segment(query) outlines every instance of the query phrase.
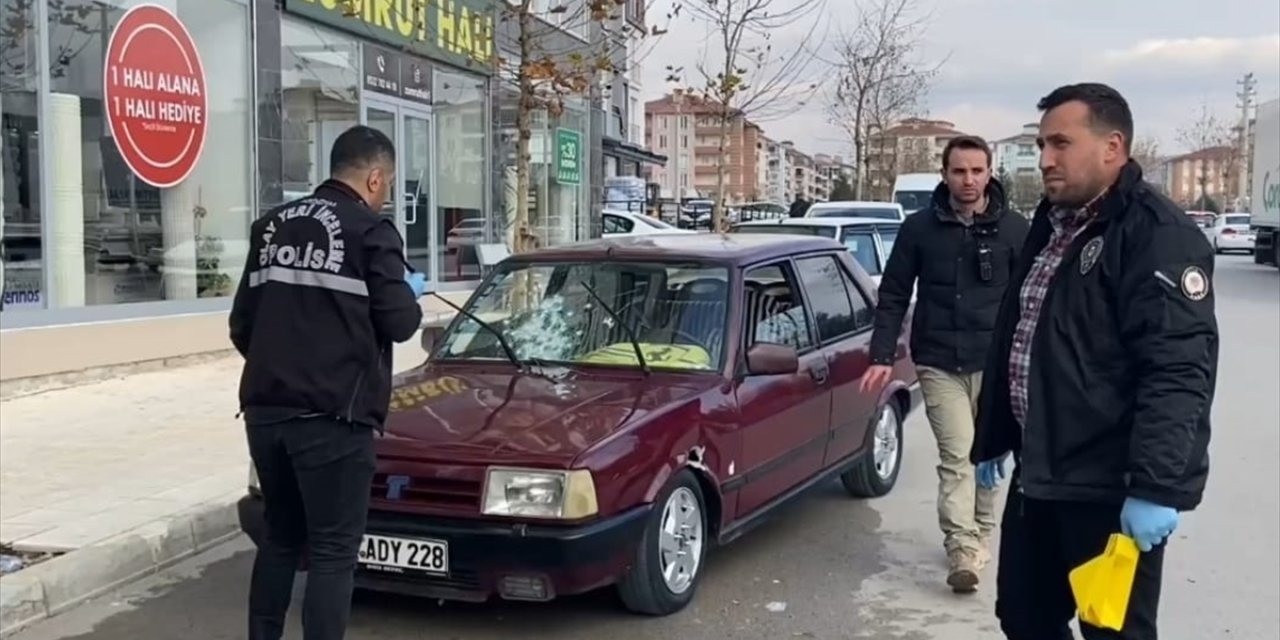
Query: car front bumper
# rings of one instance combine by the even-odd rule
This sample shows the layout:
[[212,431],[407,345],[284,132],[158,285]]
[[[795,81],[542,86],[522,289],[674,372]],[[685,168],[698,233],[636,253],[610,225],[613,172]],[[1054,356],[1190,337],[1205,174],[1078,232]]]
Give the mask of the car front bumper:
[[[387,573],[358,567],[355,586],[363,589],[439,599],[483,602],[495,595],[512,600],[549,600],[559,596],[582,593],[614,583],[626,572],[644,531],[652,505],[644,505],[608,518],[582,525],[558,526],[442,518],[371,510],[366,529],[371,534],[448,542],[449,575]],[[261,497],[251,492],[238,502],[241,529],[260,547],[266,537]]]

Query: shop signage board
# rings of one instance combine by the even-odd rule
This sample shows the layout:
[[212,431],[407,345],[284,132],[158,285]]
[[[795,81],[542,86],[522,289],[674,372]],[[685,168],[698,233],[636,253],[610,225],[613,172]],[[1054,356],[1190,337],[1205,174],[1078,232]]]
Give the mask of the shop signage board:
[[107,47],[104,75],[104,101],[111,134],[124,161],[139,179],[155,187],[164,188],[175,186],[187,178],[198,162],[206,142],[208,101],[206,76],[197,47],[183,23],[167,8],[142,3],[126,11],[112,31]]
[[365,90],[391,96],[426,105],[431,104],[431,91],[432,85],[430,64],[419,58],[411,56],[383,47],[366,43],[362,47],[363,67],[364,77],[363,86]]
[[555,143],[556,141],[555,161],[557,182],[566,185],[581,185],[582,149],[582,141],[581,134],[574,130],[559,128],[556,132]]
[[284,7],[287,12],[338,28],[361,37],[377,41],[395,49],[451,64],[476,73],[492,74],[495,57],[494,35],[498,0],[284,0]]

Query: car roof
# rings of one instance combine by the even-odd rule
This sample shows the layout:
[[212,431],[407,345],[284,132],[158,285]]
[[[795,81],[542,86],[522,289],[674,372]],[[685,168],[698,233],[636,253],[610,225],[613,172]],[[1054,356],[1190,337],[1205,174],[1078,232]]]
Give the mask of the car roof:
[[608,237],[537,250],[529,253],[515,255],[510,258],[519,261],[550,262],[592,260],[678,260],[724,262],[735,264],[745,264],[807,252],[833,249],[844,250],[845,246],[827,237],[783,234],[739,234],[697,233],[693,234],[664,234]]
[[859,217],[834,217],[808,218],[785,218],[769,220],[742,222],[734,227],[749,226],[828,226],[836,227],[870,225],[883,225],[900,226],[902,221],[894,219]]

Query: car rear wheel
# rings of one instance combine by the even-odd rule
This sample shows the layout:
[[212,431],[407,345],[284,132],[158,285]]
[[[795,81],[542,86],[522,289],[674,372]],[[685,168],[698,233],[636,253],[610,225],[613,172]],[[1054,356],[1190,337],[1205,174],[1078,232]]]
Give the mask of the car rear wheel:
[[891,401],[882,406],[872,426],[871,449],[853,468],[841,475],[842,484],[851,495],[858,498],[870,498],[884,496],[892,490],[899,474],[903,453],[903,432],[901,416],[896,404]]
[[708,547],[707,535],[709,530],[704,496],[696,479],[689,470],[683,470],[674,477],[655,504],[629,572],[618,585],[619,594],[626,608],[633,612],[647,615],[664,616],[680,611],[692,600],[701,576],[701,571]]

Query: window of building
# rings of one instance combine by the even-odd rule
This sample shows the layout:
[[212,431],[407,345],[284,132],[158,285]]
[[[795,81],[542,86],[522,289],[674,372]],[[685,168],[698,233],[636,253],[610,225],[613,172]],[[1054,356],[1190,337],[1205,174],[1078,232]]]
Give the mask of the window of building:
[[282,47],[281,67],[283,96],[282,141],[284,199],[288,201],[308,194],[329,175],[329,152],[336,137],[360,121],[358,97],[360,44],[354,39],[307,22],[284,16],[281,29]]
[[484,217],[487,167],[486,82],[481,77],[437,67],[433,71],[434,121],[437,165],[434,198],[437,211],[436,244],[443,261],[441,277],[444,281],[474,280],[480,277],[478,261],[461,259],[469,256],[461,252],[450,252],[447,244],[448,232],[464,220]]
[[41,230],[39,151],[40,128],[37,113],[37,28],[34,9],[27,0],[0,0],[0,104],[0,288],[0,312],[43,308],[47,297],[44,280],[45,244]]
[[[203,71],[203,86],[187,81],[165,85],[161,76],[195,78],[181,56],[132,63],[151,68],[133,75],[123,106],[108,105],[104,95],[106,56],[111,37],[127,8],[136,4],[123,0],[66,0],[49,6],[50,93],[41,152],[50,155],[47,191],[53,198],[42,207],[51,241],[42,255],[51,285],[46,306],[61,308],[231,296],[247,259],[248,231],[253,209],[252,116],[250,27],[248,5],[242,0],[174,0],[166,4],[191,36]],[[169,186],[151,186],[131,169],[120,149],[129,149],[136,166],[170,167],[186,153],[155,142],[157,135],[145,136],[174,122],[204,122],[204,141],[190,174]],[[132,103],[134,130],[126,126],[120,139],[107,117],[107,108],[127,109]],[[181,97],[199,94],[207,101],[207,111],[171,111],[163,107],[193,102]],[[144,95],[129,103],[128,95]]]

